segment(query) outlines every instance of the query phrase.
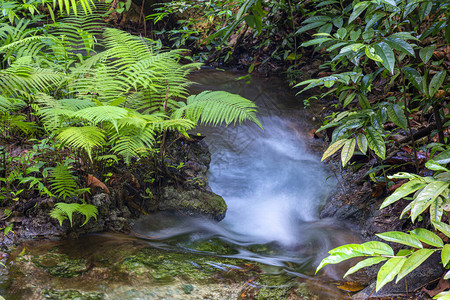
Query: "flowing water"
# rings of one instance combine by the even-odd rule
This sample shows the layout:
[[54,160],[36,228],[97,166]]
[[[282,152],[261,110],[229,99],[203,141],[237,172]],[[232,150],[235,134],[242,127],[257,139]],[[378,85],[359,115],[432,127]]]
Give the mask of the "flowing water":
[[[143,256],[141,252],[128,253],[125,262],[133,262],[133,266],[140,266],[139,272],[133,269],[137,277],[147,272],[140,270],[145,266],[155,268],[154,261],[138,261],[136,257],[158,257],[163,262],[168,254],[173,262],[175,253],[181,253],[184,262],[180,263],[180,269],[189,267],[184,265],[186,261],[204,271],[207,265],[230,273],[234,268],[245,269],[239,261],[256,262],[264,272],[303,278],[309,278],[318,262],[331,247],[355,240],[348,230],[333,220],[318,220],[319,208],[337,186],[331,175],[320,162],[319,154],[320,144],[307,134],[313,128],[311,111],[301,109],[302,103],[281,80],[272,78],[253,78],[250,84],[235,79],[238,75],[234,73],[204,70],[193,76],[193,80],[199,83],[194,89],[224,90],[239,94],[256,102],[259,108],[258,116],[263,126],[264,130],[252,123],[234,127],[198,128],[199,132],[203,134],[212,154],[209,176],[211,189],[216,193],[222,195],[228,206],[226,217],[219,223],[210,220],[162,213],[153,215],[136,222],[133,229],[139,234],[156,237],[150,241],[108,235],[88,237],[86,241],[78,240],[75,247],[68,242],[58,244],[58,249],[66,249],[65,255],[75,254],[82,259],[95,256],[94,269],[99,266],[98,257],[114,248],[116,252],[131,248],[140,249],[150,246],[152,250]],[[99,289],[110,299],[121,299],[124,287],[116,284],[120,279],[115,279],[115,285]],[[175,299],[174,294],[159,294],[153,290],[135,297],[127,294],[130,299]],[[231,291],[230,287],[216,287],[220,292],[209,291],[211,299],[229,299],[242,292],[242,287],[230,294],[220,294],[227,289]],[[119,266],[112,264],[121,270],[130,267],[130,263]],[[81,263],[80,271],[90,263],[88,258],[86,263]],[[35,265],[48,267],[39,259]],[[109,258],[101,258],[107,261],[116,256],[112,253]],[[152,280],[158,277],[153,269]],[[115,263],[124,258],[115,257]],[[187,293],[184,285],[185,297],[190,298]],[[163,278],[171,269],[166,269]],[[59,288],[69,289],[70,285]],[[214,261],[218,256],[222,261]]]

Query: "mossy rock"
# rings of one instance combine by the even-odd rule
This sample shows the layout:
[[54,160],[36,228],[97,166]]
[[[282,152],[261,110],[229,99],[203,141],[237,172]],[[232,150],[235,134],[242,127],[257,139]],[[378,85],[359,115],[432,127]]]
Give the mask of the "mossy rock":
[[59,290],[47,289],[43,291],[42,290],[42,295],[45,299],[66,300],[70,300],[74,299],[81,300],[101,300],[105,299],[105,295],[101,293],[95,292],[82,292],[75,290]]
[[86,259],[72,258],[65,254],[53,253],[50,252],[44,255],[38,256],[32,258],[33,263],[38,267],[43,269],[53,276],[67,278],[77,277],[88,269],[87,263]]
[[197,217],[200,216],[207,217],[219,221],[225,217],[227,206],[223,198],[220,196],[211,192],[199,190],[177,190],[175,187],[169,186],[164,188],[161,194],[158,209],[164,211],[171,211],[180,212],[184,214]]

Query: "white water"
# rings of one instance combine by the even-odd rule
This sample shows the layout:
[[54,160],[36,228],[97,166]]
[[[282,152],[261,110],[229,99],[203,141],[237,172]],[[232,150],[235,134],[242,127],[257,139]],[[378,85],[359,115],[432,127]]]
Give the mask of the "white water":
[[310,153],[296,132],[290,127],[290,123],[277,116],[265,116],[261,118],[264,131],[255,126],[246,125],[238,127],[226,129],[207,137],[206,141],[210,146],[212,153],[209,178],[211,187],[214,192],[223,196],[228,206],[227,215],[221,223],[224,227],[257,243],[265,243],[275,241],[289,246],[298,243],[301,238],[299,230],[302,223],[316,220],[319,206],[323,203],[327,196],[329,189],[329,184],[326,180],[326,174],[317,156]]

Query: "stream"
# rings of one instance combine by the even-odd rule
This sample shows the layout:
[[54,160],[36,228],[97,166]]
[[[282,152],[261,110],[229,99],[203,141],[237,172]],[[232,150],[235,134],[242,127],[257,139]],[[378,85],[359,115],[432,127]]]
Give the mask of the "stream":
[[[148,240],[117,234],[96,234],[71,241],[35,243],[24,247],[8,273],[3,274],[2,294],[8,299],[244,299],[338,299],[342,296],[331,287],[312,277],[315,268],[330,248],[358,240],[346,227],[335,220],[318,220],[319,209],[337,186],[333,176],[320,162],[321,143],[309,136],[308,131],[314,127],[310,110],[299,109],[303,105],[293,92],[281,79],[253,77],[249,84],[244,80],[235,80],[239,73],[203,70],[193,75],[192,80],[198,83],[194,90],[223,90],[239,94],[256,102],[259,108],[258,116],[265,130],[253,124],[217,128],[201,127],[196,130],[204,136],[212,155],[209,173],[210,188],[224,198],[228,206],[226,217],[220,222],[199,218],[162,213],[155,214],[137,221],[133,228],[136,233],[154,238]],[[329,269],[327,275],[337,279],[340,270]]]

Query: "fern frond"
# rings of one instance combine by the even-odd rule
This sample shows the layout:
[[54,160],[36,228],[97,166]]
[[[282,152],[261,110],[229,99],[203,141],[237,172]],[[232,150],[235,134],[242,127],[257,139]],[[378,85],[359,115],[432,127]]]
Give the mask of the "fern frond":
[[184,114],[186,118],[191,120],[195,123],[215,126],[225,122],[226,125],[233,124],[239,124],[245,121],[252,121],[262,128],[262,126],[256,116],[257,107],[253,102],[238,95],[220,91],[205,91],[197,95],[188,96],[186,105],[182,106],[173,113],[172,118],[179,118]]
[[77,187],[75,180],[75,178],[70,171],[69,167],[58,163],[58,165],[51,169],[49,182],[53,193],[59,195],[57,196],[64,199],[67,197],[71,197],[75,195],[75,190]]
[[72,219],[73,213],[77,211],[79,209],[80,205],[81,204],[73,203],[68,203],[58,202],[60,203],[56,203],[56,205],[54,209],[50,212],[50,216],[57,219],[59,222],[61,227],[63,225],[62,224],[65,219],[69,219],[71,226],[73,226],[73,222]]
[[79,148],[84,149],[92,161],[92,149],[95,147],[101,147],[105,142],[105,135],[101,132],[100,128],[93,126],[86,126],[84,127],[69,127],[62,129],[57,138],[64,145],[68,145],[75,148]]
[[84,203],[85,204],[82,204],[78,207],[77,212],[84,215],[85,216],[85,220],[81,226],[84,226],[89,220],[89,219],[93,217],[97,220],[98,211],[96,206]]
[[83,119],[94,125],[104,122],[110,122],[116,129],[118,132],[117,121],[124,117],[128,114],[128,110],[120,107],[104,105],[105,106],[100,106],[84,108],[73,114],[73,116],[78,118]]

